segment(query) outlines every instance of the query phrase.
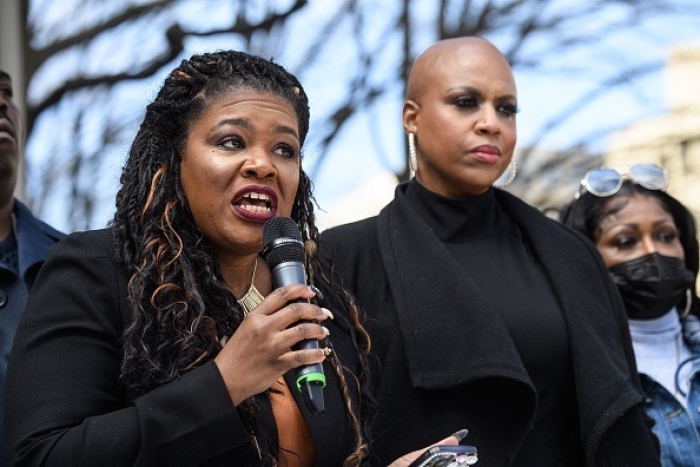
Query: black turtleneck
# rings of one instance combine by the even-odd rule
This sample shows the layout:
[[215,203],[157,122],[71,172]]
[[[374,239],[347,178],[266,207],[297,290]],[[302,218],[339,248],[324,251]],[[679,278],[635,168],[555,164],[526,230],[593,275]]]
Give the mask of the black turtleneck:
[[406,189],[406,198],[491,303],[494,313],[498,313],[505,322],[538,395],[538,405],[534,426],[524,441],[515,464],[519,466],[540,465],[582,466],[582,452],[566,322],[547,278],[517,227],[499,206],[493,188],[479,196],[462,199],[445,198],[426,189],[413,178]]

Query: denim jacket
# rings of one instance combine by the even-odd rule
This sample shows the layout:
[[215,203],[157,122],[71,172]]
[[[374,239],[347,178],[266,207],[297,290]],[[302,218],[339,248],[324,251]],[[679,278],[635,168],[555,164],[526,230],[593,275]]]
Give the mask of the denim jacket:
[[684,339],[693,356],[681,363],[676,372],[676,388],[679,393],[684,394],[681,390],[678,379],[679,369],[686,365],[692,365],[689,390],[687,397],[687,409],[665,388],[646,374],[639,374],[646,397],[646,410],[648,414],[655,422],[653,431],[660,441],[662,466],[666,467],[673,466],[683,467],[700,466],[700,321],[697,317],[690,315],[682,321]]

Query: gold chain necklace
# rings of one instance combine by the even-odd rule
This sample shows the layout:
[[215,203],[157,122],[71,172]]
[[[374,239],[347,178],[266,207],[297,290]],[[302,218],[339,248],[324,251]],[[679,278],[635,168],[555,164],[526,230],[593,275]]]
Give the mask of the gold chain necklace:
[[258,305],[263,301],[264,297],[258,290],[255,286],[254,281],[256,273],[258,258],[256,257],[253,270],[250,287],[246,293],[239,299],[237,301],[244,311],[244,316],[246,316]]

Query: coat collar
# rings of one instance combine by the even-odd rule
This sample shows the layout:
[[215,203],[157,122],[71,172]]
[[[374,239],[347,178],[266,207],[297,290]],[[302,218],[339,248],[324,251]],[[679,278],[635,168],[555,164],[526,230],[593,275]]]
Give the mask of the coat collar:
[[23,278],[26,278],[27,271],[44,262],[47,256],[48,250],[64,235],[52,228],[36,219],[27,207],[19,201],[15,199],[14,203],[18,229],[17,236],[18,254],[20,274]]
[[405,199],[403,190],[406,185],[401,185],[396,190],[395,201],[387,206],[378,217],[378,239],[385,269],[396,273],[387,275],[396,300],[399,325],[405,344],[411,380],[414,387],[430,389],[446,388],[492,376],[510,377],[533,388],[503,320],[493,311],[479,289]]
[[[398,185],[394,200],[378,216],[378,240],[385,270],[395,272],[387,276],[397,304],[397,317],[404,342],[412,386],[426,389],[446,388],[489,377],[509,378],[525,385],[534,396],[534,389],[504,322],[491,308],[477,287],[403,197],[403,185]],[[507,192],[496,190],[496,197],[505,213],[519,226],[528,245],[547,276],[567,322],[582,433],[587,453],[592,456],[606,430],[615,422],[614,415],[623,413],[642,400],[637,376],[630,373],[636,370],[625,348],[624,341],[631,346],[621,301],[607,277],[607,272],[593,245]]]

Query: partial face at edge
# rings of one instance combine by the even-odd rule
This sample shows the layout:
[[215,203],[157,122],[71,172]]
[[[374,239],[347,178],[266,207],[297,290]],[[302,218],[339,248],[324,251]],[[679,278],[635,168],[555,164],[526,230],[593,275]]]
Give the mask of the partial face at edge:
[[517,93],[512,71],[502,54],[489,42],[474,38],[462,38],[437,43],[418,58],[409,78],[408,99],[404,106],[403,118],[405,130],[415,132],[418,160],[417,180],[428,189],[445,197],[456,198],[478,195],[486,192],[506,169],[512,158],[516,140]]
[[22,129],[20,113],[18,108],[13,99],[13,88],[11,80],[6,76],[0,74],[0,177],[4,180],[15,177],[19,162],[19,157],[22,134]]

